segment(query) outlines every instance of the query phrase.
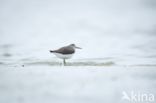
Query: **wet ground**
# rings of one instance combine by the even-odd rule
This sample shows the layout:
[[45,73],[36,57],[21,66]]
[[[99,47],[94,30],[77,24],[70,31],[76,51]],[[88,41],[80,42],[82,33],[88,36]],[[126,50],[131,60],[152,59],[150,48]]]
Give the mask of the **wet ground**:
[[[142,103],[155,103],[156,101],[151,99],[153,95],[156,100],[156,30],[156,4],[155,0],[80,0],[76,1],[68,0],[60,0],[56,1],[52,0],[27,0],[23,1],[19,0],[1,0],[0,3],[0,80],[0,103],[81,103]],[[77,50],[72,59],[68,60],[66,66],[62,66],[62,61],[49,52],[49,50],[53,50],[63,46],[69,45],[69,44],[73,43],[82,48],[82,50]],[[122,99],[126,93],[129,98],[127,99]],[[133,100],[134,95],[138,96]],[[144,98],[139,97],[143,95]]]
[[[134,92],[137,96],[142,95],[147,95],[147,102],[145,97],[141,103],[155,103],[155,99],[151,102],[149,99],[151,95],[156,95],[156,72],[155,67],[112,67],[102,66],[104,67],[98,66],[69,66],[63,67],[65,66],[60,67],[56,66],[47,66],[42,65],[42,66],[9,67],[1,68],[0,71],[0,79],[1,77],[0,86],[0,102],[5,103],[44,103],[42,102],[49,103],[79,103],[105,103],[103,102],[112,103],[131,103],[131,101],[123,98],[124,94],[122,93],[126,93],[131,99],[131,92]],[[137,97],[137,101],[141,99],[141,97]]]

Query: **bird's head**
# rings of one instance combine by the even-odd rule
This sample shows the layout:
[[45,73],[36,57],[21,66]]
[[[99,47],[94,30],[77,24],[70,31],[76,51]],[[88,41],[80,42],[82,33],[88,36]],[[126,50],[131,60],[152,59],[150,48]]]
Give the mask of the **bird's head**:
[[76,49],[83,49],[79,47],[78,47],[74,44],[72,44],[68,45]]

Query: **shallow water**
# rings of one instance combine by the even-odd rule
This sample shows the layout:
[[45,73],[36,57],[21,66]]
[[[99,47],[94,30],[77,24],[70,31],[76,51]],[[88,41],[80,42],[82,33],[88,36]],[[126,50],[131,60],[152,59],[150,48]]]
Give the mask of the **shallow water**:
[[[114,67],[101,67],[85,66],[87,67],[82,66],[76,67],[72,66],[68,67],[49,66],[45,66],[41,66],[31,67],[8,67],[4,69],[0,69],[0,97],[0,102],[5,103],[44,103],[42,102],[49,103],[53,102],[58,103],[96,103],[105,103],[103,102],[112,103],[130,103],[132,102],[125,99],[121,99],[123,98],[123,92],[127,93],[129,97],[133,91],[138,97],[139,93],[142,95],[146,94],[148,96],[149,94],[156,95],[156,73],[155,68],[151,67],[135,67],[131,68],[127,67],[128,68]],[[143,101],[140,103],[155,103],[155,101],[150,102],[148,101]]]
[[43,2],[42,0],[31,2],[31,0],[20,2],[18,0],[15,2],[9,1],[5,1],[1,3],[0,13],[2,14],[0,18],[1,25],[0,34],[0,65],[9,64],[25,64],[25,60],[34,63],[34,60],[37,60],[36,65],[45,61],[51,62],[50,61],[54,62],[51,64],[56,64],[55,62],[59,62],[58,64],[62,62],[61,60],[57,60],[54,55],[50,54],[49,51],[51,49],[56,49],[60,47],[74,43],[79,46],[83,48],[82,50],[77,50],[73,58],[70,62],[70,64],[74,64],[74,61],[80,62],[75,64],[86,65],[91,64],[100,65],[102,64],[98,64],[99,61],[105,64],[105,59],[110,58],[109,62],[112,62],[112,64],[123,65],[138,65],[145,66],[143,65],[155,66],[156,64],[156,20],[155,22],[156,14],[155,15],[156,8],[152,5],[156,5],[155,0],[151,1],[129,0],[131,1],[120,0],[120,4],[115,0],[103,0],[93,1],[88,4],[87,0],[71,2],[70,0],[63,2],[53,1],[47,0]]
[[[58,103],[105,103],[129,103],[129,101],[121,101],[123,91],[129,93],[133,91],[138,92],[156,94],[156,80],[156,33],[156,0],[81,0],[77,1],[67,0],[66,1],[62,0],[28,0],[24,1],[18,0],[7,0],[3,1],[0,1],[0,78],[0,103],[49,103],[53,102]],[[57,49],[57,48],[71,44],[72,42],[83,49],[81,50],[77,50],[72,59],[67,60],[67,66],[62,66],[62,61],[49,52],[49,50]]]

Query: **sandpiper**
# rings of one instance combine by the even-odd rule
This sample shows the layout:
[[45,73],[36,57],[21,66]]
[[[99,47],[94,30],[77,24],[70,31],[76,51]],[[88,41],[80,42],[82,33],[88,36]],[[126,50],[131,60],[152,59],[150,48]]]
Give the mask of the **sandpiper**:
[[70,45],[62,47],[56,50],[51,50],[49,51],[58,57],[58,58],[63,59],[63,64],[66,65],[66,59],[70,59],[73,55],[75,53],[75,49],[80,49],[82,48],[78,47],[74,44],[70,44]]

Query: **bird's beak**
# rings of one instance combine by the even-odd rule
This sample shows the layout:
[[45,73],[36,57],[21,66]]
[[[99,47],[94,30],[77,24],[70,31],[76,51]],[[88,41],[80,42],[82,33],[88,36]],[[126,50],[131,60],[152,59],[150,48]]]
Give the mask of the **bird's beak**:
[[81,49],[83,48],[77,47],[74,48]]

